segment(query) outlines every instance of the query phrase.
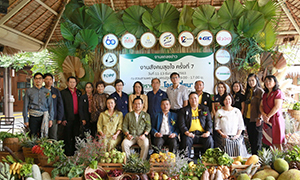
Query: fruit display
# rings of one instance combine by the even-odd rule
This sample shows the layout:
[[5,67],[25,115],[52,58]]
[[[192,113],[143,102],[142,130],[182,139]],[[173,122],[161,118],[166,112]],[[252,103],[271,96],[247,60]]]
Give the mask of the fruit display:
[[117,177],[122,175],[123,173],[123,171],[115,169],[116,170],[111,170],[107,173],[109,177]]
[[153,153],[150,157],[150,159],[149,159],[151,163],[158,163],[162,162],[163,163],[169,160],[175,160],[175,154],[171,152],[163,153],[164,152],[160,152],[158,153]]
[[103,157],[100,159],[100,163],[125,163],[126,154],[127,153],[118,151],[115,149],[113,149],[109,152],[105,152]]

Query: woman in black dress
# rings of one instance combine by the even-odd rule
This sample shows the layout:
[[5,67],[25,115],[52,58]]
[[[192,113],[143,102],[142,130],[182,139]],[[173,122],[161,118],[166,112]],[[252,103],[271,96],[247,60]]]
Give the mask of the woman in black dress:
[[232,84],[231,88],[232,90],[232,94],[234,98],[234,102],[233,107],[234,107],[238,108],[241,112],[243,115],[245,106],[244,100],[245,102],[245,97],[243,88],[242,84],[238,81],[236,81]]

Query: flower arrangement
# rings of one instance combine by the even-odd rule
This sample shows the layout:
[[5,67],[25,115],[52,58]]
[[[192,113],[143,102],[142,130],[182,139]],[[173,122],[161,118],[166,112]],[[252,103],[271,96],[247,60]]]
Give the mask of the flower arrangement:
[[171,121],[172,126],[174,126],[176,123],[172,118]]
[[203,111],[203,115],[206,116],[207,116],[208,113],[205,111]]
[[50,95],[50,92],[47,92],[45,96],[46,96],[47,99]]
[[221,120],[222,116],[220,113],[218,117],[219,118],[220,118]]

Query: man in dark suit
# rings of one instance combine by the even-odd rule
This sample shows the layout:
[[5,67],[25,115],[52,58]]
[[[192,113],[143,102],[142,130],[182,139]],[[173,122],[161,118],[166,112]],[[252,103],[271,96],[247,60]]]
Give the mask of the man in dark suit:
[[[199,104],[199,98],[197,92],[191,92],[189,95],[189,105],[181,109],[179,113],[178,122],[181,133],[181,146],[180,144],[182,150],[186,150],[186,146],[187,148],[186,156],[190,157],[192,145],[195,143],[204,145],[201,149],[201,153],[203,153],[209,148],[213,148],[213,140],[212,135],[213,125],[210,113],[209,108],[203,105]],[[194,149],[194,159],[199,159],[199,149]]]
[[64,117],[62,123],[61,123],[64,128],[64,133],[65,151],[65,155],[70,156],[74,155],[75,147],[75,136],[79,136],[80,124],[81,124],[79,118],[79,110],[78,105],[79,99],[82,93],[76,88],[77,82],[76,78],[74,76],[70,76],[67,80],[67,88],[61,91],[64,107]]
[[172,112],[170,112],[170,106],[171,108],[170,101],[167,99],[163,99],[161,102],[161,107],[162,111],[157,113],[155,116],[154,120],[151,124],[152,127],[151,132],[153,139],[153,145],[157,147],[160,151],[164,144],[168,144],[170,153],[171,152],[176,152],[177,148],[177,144],[179,131],[177,123],[177,114]]
[[204,86],[204,82],[201,80],[197,80],[195,83],[194,87],[197,94],[198,94],[199,100],[199,104],[205,105],[205,106],[209,107],[210,113],[212,109],[212,103],[211,98],[209,93],[205,92],[203,92]]
[[64,110],[63,103],[60,91],[57,88],[53,87],[53,75],[49,73],[45,73],[44,76],[45,88],[49,89],[51,93],[51,96],[53,100],[53,106],[54,114],[54,118],[52,127],[49,128],[49,138],[57,140],[58,126],[62,121],[64,114]]

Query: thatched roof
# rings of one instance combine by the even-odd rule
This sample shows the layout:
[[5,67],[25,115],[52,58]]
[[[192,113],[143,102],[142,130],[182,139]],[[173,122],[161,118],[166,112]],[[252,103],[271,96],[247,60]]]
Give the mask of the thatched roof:
[[[0,14],[0,43],[5,46],[9,46],[13,48],[28,51],[38,51],[58,41],[63,39],[63,38],[60,32],[60,23],[59,23],[64,7],[68,0],[9,0],[8,14]],[[298,42],[298,38],[300,33],[300,0],[277,0],[281,2],[281,10],[279,26],[278,43],[288,42],[289,41]],[[177,8],[182,8],[184,4],[193,7],[197,7],[202,4],[209,4],[219,8],[225,0],[144,0],[85,0],[86,5],[92,5],[96,3],[104,3],[112,7],[113,9],[118,10],[125,9],[133,5],[147,6],[153,8],[158,4],[165,2],[169,2]]]

